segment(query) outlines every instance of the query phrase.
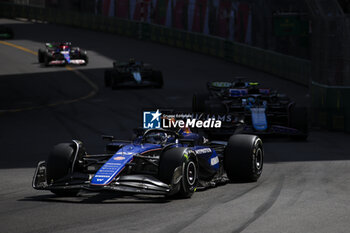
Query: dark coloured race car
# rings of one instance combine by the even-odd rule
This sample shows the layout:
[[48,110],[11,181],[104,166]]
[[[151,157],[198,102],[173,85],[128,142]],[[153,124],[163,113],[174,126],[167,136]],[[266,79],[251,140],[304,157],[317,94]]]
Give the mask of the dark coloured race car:
[[297,107],[295,102],[285,95],[267,88],[259,88],[259,83],[249,82],[243,82],[240,78],[232,82],[207,82],[207,88],[209,93],[193,95],[192,110],[196,112],[208,113],[209,117],[218,117],[224,119],[223,129],[217,130],[212,130],[209,134],[213,136],[220,136],[231,135],[234,133],[245,133],[262,135],[267,134],[288,135],[295,139],[304,140],[308,137],[308,126],[307,109],[304,107]]
[[104,78],[106,87],[110,87],[114,89],[126,87],[147,87],[162,88],[163,84],[163,79],[162,72],[158,70],[153,69],[151,65],[141,62],[137,62],[133,59],[130,59],[129,62],[116,62],[118,61],[113,62],[113,68],[105,70]]
[[43,190],[49,190],[57,195],[68,196],[74,196],[81,190],[97,192],[108,190],[132,194],[158,194],[168,196],[190,197],[198,189],[204,189],[231,181],[238,182],[256,182],[262,173],[263,165],[263,144],[259,136],[247,135],[234,135],[226,142],[211,142],[198,134],[183,130],[146,129],[135,129],[135,138],[131,141],[119,141],[110,136],[105,136],[109,141],[106,147],[106,153],[93,155],[86,152],[82,143],[74,140],[70,143],[64,143],[56,145],[46,161],[39,162],[32,183],[34,189]]
[[0,39],[13,39],[14,37],[14,33],[12,29],[6,26],[2,25],[0,25]]
[[69,64],[82,65],[86,65],[88,64],[88,60],[87,51],[83,50],[78,47],[73,47],[70,42],[54,42],[52,43],[46,43],[44,49],[39,49],[38,52],[38,59],[39,63],[44,63],[45,66],[56,65],[65,65]]

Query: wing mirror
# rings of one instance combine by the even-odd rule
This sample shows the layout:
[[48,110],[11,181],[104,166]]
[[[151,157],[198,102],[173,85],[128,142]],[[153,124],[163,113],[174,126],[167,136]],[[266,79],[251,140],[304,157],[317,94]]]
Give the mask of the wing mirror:
[[102,139],[108,141],[113,141],[114,140],[114,136],[108,135],[102,135]]

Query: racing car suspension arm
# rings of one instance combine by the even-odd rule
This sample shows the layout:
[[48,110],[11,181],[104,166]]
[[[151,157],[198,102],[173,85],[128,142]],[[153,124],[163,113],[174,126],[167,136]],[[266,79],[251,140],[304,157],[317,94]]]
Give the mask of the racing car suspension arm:
[[154,162],[150,161],[150,159],[159,161],[159,158],[152,157],[148,156],[138,155],[134,155],[134,158],[139,158],[145,161],[146,162],[147,162],[157,167],[158,167],[158,164]]

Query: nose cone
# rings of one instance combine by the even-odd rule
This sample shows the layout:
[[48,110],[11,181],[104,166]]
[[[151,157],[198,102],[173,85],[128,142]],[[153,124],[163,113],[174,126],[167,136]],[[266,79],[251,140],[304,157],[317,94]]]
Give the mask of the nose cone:
[[97,172],[92,179],[90,183],[92,185],[103,185],[101,186],[107,185],[122,171],[126,164],[132,160],[133,156],[132,154],[122,153],[118,152],[103,165]]

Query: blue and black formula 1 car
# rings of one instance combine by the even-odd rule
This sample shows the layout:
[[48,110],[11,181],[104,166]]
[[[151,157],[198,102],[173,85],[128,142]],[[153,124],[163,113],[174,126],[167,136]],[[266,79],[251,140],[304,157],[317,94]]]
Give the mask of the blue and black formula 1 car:
[[104,78],[106,87],[111,87],[112,89],[125,88],[136,88],[145,87],[162,88],[163,84],[163,79],[162,72],[158,70],[153,69],[151,65],[149,64],[138,61],[136,61],[132,58],[127,62],[121,62],[113,61],[113,68],[105,70]]
[[14,34],[13,30],[9,27],[2,25],[0,25],[0,39],[12,39],[14,38]]
[[133,194],[158,194],[168,196],[178,195],[185,198],[191,196],[197,189],[211,187],[229,181],[250,182],[257,181],[263,170],[263,144],[259,136],[247,135],[234,135],[226,142],[211,142],[199,135],[189,132],[159,129],[137,129],[134,141],[122,141],[114,140],[112,136],[104,136],[110,140],[107,145],[105,154],[90,155],[86,152],[82,143],[74,140],[70,143],[64,143],[56,145],[46,161],[39,162],[33,180],[33,188],[40,190],[49,190],[58,195],[76,195],[80,190],[97,191],[109,190]]
[[219,130],[208,132],[213,136],[218,136],[231,135],[234,133],[243,133],[263,135],[268,134],[287,135],[299,140],[305,140],[308,135],[308,126],[307,109],[304,107],[297,107],[295,102],[287,96],[269,88],[259,88],[259,83],[253,82],[245,82],[241,79],[237,79],[232,82],[207,82],[208,93],[193,95],[192,110],[195,112],[201,112],[213,114],[211,117],[215,117],[215,114],[226,115],[227,121],[224,122],[223,127]]
[[56,65],[65,65],[69,64],[82,65],[86,65],[88,64],[88,60],[87,51],[83,50],[78,47],[73,47],[70,42],[54,42],[50,43],[45,43],[45,48],[41,49],[38,50],[38,59],[39,63],[44,63],[45,66]]

